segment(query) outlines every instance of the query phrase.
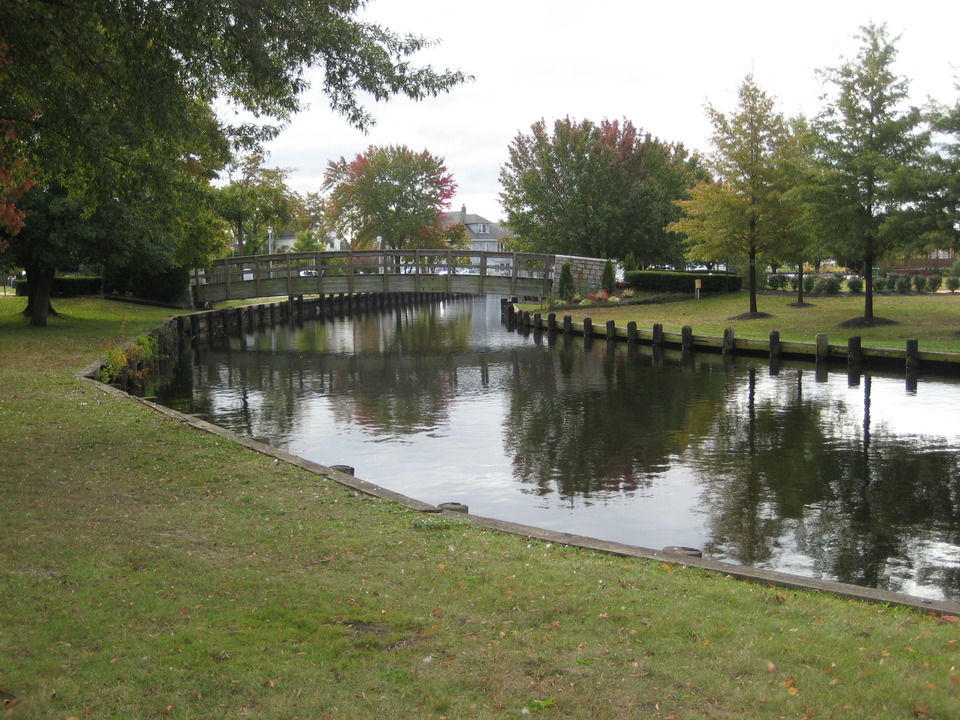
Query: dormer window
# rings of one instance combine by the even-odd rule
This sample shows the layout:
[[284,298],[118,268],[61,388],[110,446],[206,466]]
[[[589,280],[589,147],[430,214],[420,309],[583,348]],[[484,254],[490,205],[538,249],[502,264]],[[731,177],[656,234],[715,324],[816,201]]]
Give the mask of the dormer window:
[[477,225],[476,230],[477,234],[488,234],[488,225],[485,223],[481,223]]

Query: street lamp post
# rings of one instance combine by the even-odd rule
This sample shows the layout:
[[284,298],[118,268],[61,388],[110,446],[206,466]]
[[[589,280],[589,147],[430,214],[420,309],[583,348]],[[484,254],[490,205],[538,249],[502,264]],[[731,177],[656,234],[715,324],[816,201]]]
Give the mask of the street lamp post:
[[267,226],[268,238],[268,254],[274,254],[274,228],[271,224]]

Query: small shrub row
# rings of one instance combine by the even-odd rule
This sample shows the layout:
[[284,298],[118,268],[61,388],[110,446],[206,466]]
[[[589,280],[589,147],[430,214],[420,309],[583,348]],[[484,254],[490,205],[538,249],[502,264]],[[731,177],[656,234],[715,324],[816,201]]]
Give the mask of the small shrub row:
[[740,275],[728,273],[699,273],[668,271],[627,271],[625,275],[625,280],[628,285],[638,291],[667,292],[678,292],[689,293],[694,291],[696,279],[701,279],[701,289],[706,292],[728,292],[739,291],[742,286],[742,279]]
[[[937,292],[943,283],[943,278],[939,275],[924,276],[924,275],[889,274],[885,277],[878,277],[873,279],[873,289],[877,292],[897,292],[903,294],[913,291],[918,293],[927,292]],[[949,277],[947,283],[948,290],[951,284]]]

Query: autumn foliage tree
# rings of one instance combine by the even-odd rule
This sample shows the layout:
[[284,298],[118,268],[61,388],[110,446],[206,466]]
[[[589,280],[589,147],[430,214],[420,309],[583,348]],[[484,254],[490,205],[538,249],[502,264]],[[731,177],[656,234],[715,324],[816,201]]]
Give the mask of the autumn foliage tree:
[[631,255],[642,265],[682,260],[679,237],[664,228],[680,214],[673,201],[683,198],[700,173],[698,157],[689,155],[682,145],[668,144],[635,127],[631,121],[576,121],[568,117],[555,122],[551,130],[543,120],[534,123],[529,134],[519,134],[510,144],[508,161],[500,168],[501,200],[507,216],[507,223],[521,249],[536,252],[558,252],[598,257],[621,258]]
[[785,210],[784,158],[790,135],[788,126],[781,113],[774,110],[774,101],[756,85],[749,74],[739,88],[737,109],[726,114],[708,104],[707,112],[714,129],[712,140],[715,149],[708,160],[716,180],[702,183],[693,188],[690,199],[678,202],[685,216],[668,227],[685,235],[690,259],[712,261],[729,257],[744,257],[748,267],[749,314],[757,314],[757,260],[765,253],[775,252],[788,226]]
[[442,158],[435,157],[427,151],[416,152],[404,146],[370,147],[350,161],[343,158],[328,163],[323,188],[327,193],[326,216],[329,227],[355,249],[386,248],[398,250],[416,248],[444,248],[461,244],[465,239],[463,226],[446,227],[442,221],[442,212],[448,207],[457,187]]

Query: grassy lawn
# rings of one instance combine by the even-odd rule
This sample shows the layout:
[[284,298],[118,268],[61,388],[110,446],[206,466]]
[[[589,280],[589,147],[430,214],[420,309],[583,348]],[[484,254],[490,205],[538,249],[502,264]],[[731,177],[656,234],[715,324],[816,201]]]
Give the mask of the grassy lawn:
[[[606,718],[958,718],[960,712],[960,625],[910,610],[742,582],[698,569],[608,556],[495,532],[357,495],[338,485],[170,419],[133,400],[113,397],[74,377],[74,373],[166,316],[163,310],[91,300],[62,300],[49,329],[28,329],[19,313],[23,300],[0,296],[0,694],[6,718],[22,719],[115,718],[452,718],[473,719],[531,717]],[[629,312],[675,312],[699,331],[743,309],[712,300]],[[714,320],[695,314],[715,306]],[[644,313],[637,321],[667,321]],[[884,299],[878,312],[894,314]]]
[[[813,342],[817,333],[826,332],[833,343],[845,343],[849,336],[860,335],[864,346],[903,348],[907,339],[918,339],[921,350],[960,352],[960,294],[942,292],[914,295],[883,294],[874,297],[875,315],[896,323],[868,328],[847,329],[841,326],[843,322],[863,315],[863,295],[807,296],[808,307],[790,307],[796,298],[796,293],[764,293],[758,297],[758,309],[771,317],[747,320],[731,320],[749,309],[747,293],[712,295],[704,294],[700,300],[687,299],[677,302],[641,305],[579,307],[555,311],[559,317],[570,314],[575,320],[590,316],[596,326],[613,318],[620,328],[633,321],[646,328],[661,322],[667,332],[679,332],[684,325],[690,325],[696,334],[722,336],[724,328],[734,327],[737,337],[767,339],[771,330],[779,330],[782,340]],[[540,310],[540,305],[524,305],[525,309]]]

